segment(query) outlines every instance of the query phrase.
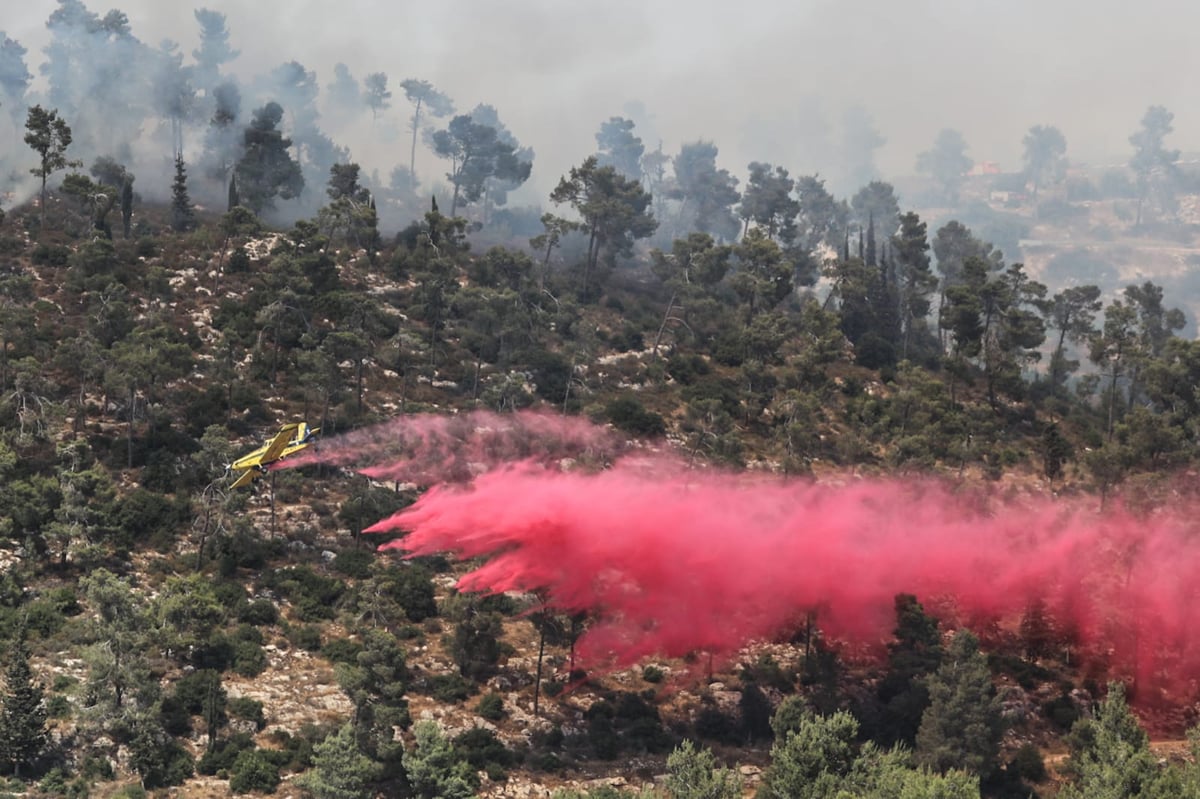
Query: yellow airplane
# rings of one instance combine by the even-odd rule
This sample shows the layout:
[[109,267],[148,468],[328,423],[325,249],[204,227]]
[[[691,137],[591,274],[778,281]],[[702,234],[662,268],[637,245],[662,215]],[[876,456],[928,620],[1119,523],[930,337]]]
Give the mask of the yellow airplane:
[[306,422],[287,424],[266,444],[239,458],[226,467],[231,472],[242,472],[229,488],[237,488],[247,485],[264,474],[268,465],[304,449],[311,443],[313,437],[319,432],[319,428],[312,428]]

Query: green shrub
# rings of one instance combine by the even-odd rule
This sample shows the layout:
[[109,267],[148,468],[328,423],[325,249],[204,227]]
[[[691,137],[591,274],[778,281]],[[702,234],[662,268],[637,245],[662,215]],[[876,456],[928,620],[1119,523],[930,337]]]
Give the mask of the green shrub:
[[226,580],[216,582],[213,586],[214,598],[234,615],[241,615],[248,603],[245,588],[238,582]]
[[633,435],[653,437],[665,434],[665,421],[661,415],[647,410],[638,398],[630,396],[624,396],[609,402],[605,411],[608,418],[617,428]]
[[197,772],[204,775],[228,775],[235,766],[236,761],[243,752],[254,749],[255,745],[252,737],[245,733],[239,733],[228,737],[217,739],[212,747],[208,749],[197,764]]
[[332,563],[333,570],[350,577],[357,579],[365,579],[370,576],[371,565],[375,561],[376,557],[372,551],[354,548],[356,549],[344,549],[337,553]]
[[263,703],[250,697],[236,697],[228,699],[227,710],[231,717],[254,722],[258,730],[262,730],[266,725],[263,709]]
[[294,647],[310,652],[316,652],[322,649],[320,629],[314,625],[298,625],[287,628],[286,638]]
[[51,690],[59,693],[68,691],[79,683],[78,679],[70,675],[64,674],[56,674],[51,684]]
[[259,598],[248,603],[242,607],[238,617],[240,622],[257,626],[267,626],[276,624],[279,619],[279,612],[274,602],[265,598]]
[[194,760],[178,741],[169,738],[164,744],[153,740],[148,736],[144,738],[135,738],[130,747],[132,763],[142,778],[142,785],[148,788],[161,788],[180,785],[194,774]]
[[247,677],[254,677],[266,670],[267,664],[266,652],[261,644],[251,640],[238,640],[233,645],[232,667],[237,674]]
[[184,502],[173,502],[161,494],[138,488],[122,500],[117,506],[116,521],[124,536],[135,542],[148,541],[160,549],[170,545],[180,527],[188,521],[188,508]]
[[60,267],[68,265],[71,252],[66,246],[54,244],[37,244],[30,253],[31,260],[36,264],[40,265]]
[[459,703],[470,697],[473,692],[472,684],[456,672],[444,675],[437,675],[428,679],[428,694],[439,701],[446,703]]
[[1069,731],[1081,715],[1076,703],[1069,694],[1064,693],[1058,697],[1047,701],[1042,705],[1042,709],[1047,718],[1062,731]]
[[298,771],[311,767],[313,758],[313,745],[318,740],[323,739],[324,735],[311,725],[305,725],[300,735],[293,735],[282,729],[273,730],[269,736],[271,742],[277,746],[278,757],[280,768],[289,771]]
[[663,670],[653,665],[648,665],[642,669],[642,679],[649,683],[656,684],[661,682],[665,675]]
[[55,603],[44,598],[40,598],[26,604],[22,611],[27,632],[40,638],[48,638],[61,630],[67,620]]
[[682,385],[690,385],[698,378],[708,374],[711,370],[707,361],[701,356],[697,354],[687,355],[676,353],[667,360],[667,372],[676,382]]
[[221,678],[219,673],[213,670],[198,670],[185,675],[175,682],[172,698],[190,715],[201,715],[204,711],[206,703],[214,696],[218,697],[221,703],[220,711],[224,709],[224,692],[221,686]]
[[1025,743],[1016,752],[1010,766],[1016,774],[1022,779],[1032,783],[1040,783],[1046,780],[1048,776],[1043,757],[1037,747],[1030,743]]
[[548,773],[556,773],[562,771],[565,765],[561,758],[556,754],[552,752],[540,752],[531,756],[527,762],[529,767],[534,771]]
[[385,581],[390,595],[404,611],[409,620],[415,624],[439,615],[435,596],[435,588],[432,581],[433,572],[424,566],[413,563],[388,570],[380,579]]
[[71,703],[67,697],[60,694],[53,694],[46,699],[45,709],[48,717],[54,719],[67,719],[71,717],[72,713]]
[[322,655],[331,662],[353,664],[357,663],[357,657],[363,650],[362,645],[347,638],[335,638],[324,644],[320,650]]
[[177,695],[168,695],[161,700],[159,708],[159,720],[166,732],[174,736],[181,736],[190,734],[192,730],[192,715],[184,700]]
[[340,580],[320,576],[309,566],[300,566],[277,570],[267,582],[295,605],[298,618],[303,621],[331,620],[335,614],[335,607],[344,592],[344,585]]
[[512,767],[515,762],[515,755],[497,737],[494,731],[481,727],[474,727],[462,733],[453,740],[453,746],[476,771],[485,770],[492,780],[503,779],[507,769]]
[[499,721],[504,715],[504,706],[503,699],[498,693],[489,693],[482,697],[477,706],[477,713],[483,718],[489,721]]
[[248,793],[254,791],[273,793],[280,781],[279,767],[262,751],[255,749],[248,749],[239,754],[231,770],[230,789],[233,793]]

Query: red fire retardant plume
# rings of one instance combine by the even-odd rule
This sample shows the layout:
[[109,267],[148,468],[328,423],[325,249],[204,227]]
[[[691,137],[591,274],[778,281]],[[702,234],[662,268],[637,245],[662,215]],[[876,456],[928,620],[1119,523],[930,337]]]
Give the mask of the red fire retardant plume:
[[647,655],[682,656],[695,651],[729,655],[752,641],[777,638],[815,610],[820,628],[833,639],[872,646],[888,638],[893,622],[893,597],[900,592],[916,594],[927,606],[954,613],[963,624],[1015,618],[1039,600],[1060,629],[1071,630],[1080,653],[1139,679],[1140,689],[1184,690],[1200,672],[1199,522],[1193,509],[1139,516],[1111,507],[1100,513],[1093,497],[1076,503],[1045,499],[1006,500],[956,493],[934,482],[863,481],[827,485],[688,470],[672,461],[622,459],[603,472],[564,472],[532,464],[511,465],[483,474],[466,486],[436,486],[408,508],[370,528],[368,532],[409,531],[386,546],[417,555],[445,552],[486,561],[459,581],[462,591],[540,591],[551,609],[589,612],[592,620],[578,647],[581,658],[613,665],[630,664]]
[[372,479],[425,486],[446,482],[462,482],[499,465],[526,460],[551,463],[566,459],[605,463],[624,448],[624,443],[609,430],[580,418],[534,411],[506,414],[478,411],[455,415],[418,414],[402,416],[392,421],[337,436],[319,438],[313,446],[277,463],[275,468],[293,468],[318,463],[354,468]]

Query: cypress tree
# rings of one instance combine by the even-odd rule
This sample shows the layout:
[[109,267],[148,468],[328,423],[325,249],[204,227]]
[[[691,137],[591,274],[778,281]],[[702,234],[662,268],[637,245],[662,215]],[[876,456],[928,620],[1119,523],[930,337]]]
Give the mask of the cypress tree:
[[29,662],[29,656],[22,628],[13,644],[5,674],[5,690],[0,716],[0,767],[6,773],[19,777],[22,767],[36,762],[44,751],[47,743],[46,714],[43,688],[33,677]]
[[127,174],[122,185],[120,200],[124,236],[127,240],[131,235],[131,222],[133,210],[134,195],[132,185],[134,179],[132,175]]
[[865,263],[870,266],[874,266],[878,265],[876,249],[876,242],[873,212],[869,216],[869,221],[866,236],[866,240]]
[[182,232],[189,230],[194,226],[195,219],[191,201],[187,189],[187,176],[185,164],[182,155],[177,155],[175,161],[175,176],[172,189],[172,226],[175,231]]
[[230,178],[228,192],[228,205],[227,210],[231,211],[240,204],[240,199],[238,195],[236,184],[236,175],[231,173]]

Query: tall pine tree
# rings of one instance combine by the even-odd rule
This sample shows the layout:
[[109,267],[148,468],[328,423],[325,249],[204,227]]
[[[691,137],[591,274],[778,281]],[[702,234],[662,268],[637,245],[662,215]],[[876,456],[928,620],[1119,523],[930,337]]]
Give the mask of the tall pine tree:
[[195,217],[191,201],[188,193],[186,168],[182,155],[177,155],[175,159],[175,176],[172,188],[172,228],[178,232],[184,232],[193,228],[195,223]]
[[46,713],[43,688],[33,677],[23,631],[21,629],[8,655],[8,663],[5,673],[5,691],[0,709],[0,770],[21,778],[22,769],[37,762],[47,745]]
[[1003,725],[1000,708],[986,658],[979,649],[978,639],[969,630],[960,630],[955,635],[942,664],[928,682],[930,703],[923,715],[916,739],[916,755],[919,763],[941,773],[949,769],[961,769],[986,778],[997,768]]

